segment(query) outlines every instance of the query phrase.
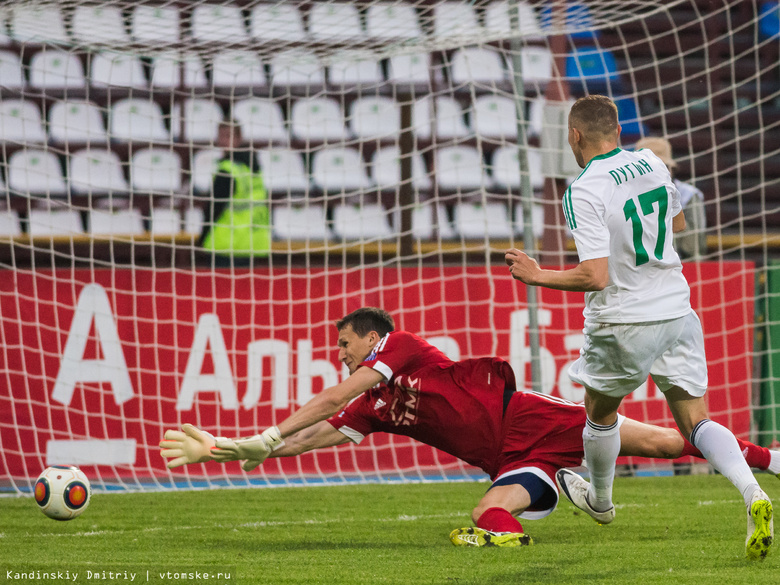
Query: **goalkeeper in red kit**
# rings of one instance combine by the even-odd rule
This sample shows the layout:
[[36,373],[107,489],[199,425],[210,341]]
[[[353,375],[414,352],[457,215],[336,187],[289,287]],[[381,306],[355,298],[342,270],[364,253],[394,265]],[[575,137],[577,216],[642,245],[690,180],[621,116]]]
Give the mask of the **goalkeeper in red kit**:
[[[179,431],[167,431],[160,445],[169,467],[214,460],[222,462],[242,460],[244,470],[254,469],[268,457],[292,457],[311,450],[352,442],[358,443],[375,431],[407,436],[443,451],[485,471],[494,483],[472,512],[475,527],[455,529],[449,537],[458,546],[518,546],[532,543],[518,519],[540,519],[554,511],[559,499],[554,475],[558,469],[581,466],[583,457],[582,434],[586,419],[583,405],[537,393],[517,391],[512,367],[501,358],[481,358],[454,362],[420,337],[404,331],[395,331],[392,317],[381,309],[366,307],[356,310],[337,322],[339,358],[348,368],[351,375],[341,383],[323,391],[286,420],[256,436],[243,439],[217,438],[188,424]],[[689,455],[701,457],[701,453],[674,429],[663,428],[620,417],[621,455],[672,459]],[[750,466],[780,474],[780,454],[741,440],[740,445]]]

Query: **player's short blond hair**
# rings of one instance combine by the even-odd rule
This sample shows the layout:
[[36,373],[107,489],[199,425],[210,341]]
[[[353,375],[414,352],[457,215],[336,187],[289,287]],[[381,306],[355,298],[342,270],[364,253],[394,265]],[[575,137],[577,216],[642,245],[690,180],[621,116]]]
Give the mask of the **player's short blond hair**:
[[569,124],[580,132],[586,142],[596,142],[606,139],[612,139],[617,137],[619,125],[617,107],[611,99],[602,95],[590,95],[578,99],[572,106],[569,115]]

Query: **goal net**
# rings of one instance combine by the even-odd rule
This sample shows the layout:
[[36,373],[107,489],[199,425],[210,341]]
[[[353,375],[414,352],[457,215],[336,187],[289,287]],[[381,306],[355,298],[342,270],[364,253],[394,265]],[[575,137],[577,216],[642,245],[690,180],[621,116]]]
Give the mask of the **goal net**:
[[[690,230],[679,243],[695,306],[704,324],[709,364],[711,415],[744,437],[768,444],[776,438],[780,369],[780,272],[774,267],[780,221],[780,86],[776,3],[678,1],[431,1],[289,2],[19,1],[0,9],[0,493],[28,493],[39,472],[51,464],[79,464],[99,490],[367,481],[417,481],[481,477],[480,473],[453,457],[400,436],[375,434],[360,443],[267,462],[254,473],[212,463],[167,471],[156,447],[165,430],[189,422],[220,436],[248,436],[278,422],[347,373],[337,359],[334,321],[362,305],[380,306],[391,312],[399,328],[422,335],[454,359],[496,355],[511,361],[520,387],[576,401],[584,395],[565,373],[581,344],[583,294],[527,289],[511,280],[502,261],[505,248],[523,247],[547,266],[562,267],[578,261],[561,210],[561,193],[579,171],[566,143],[566,113],[572,100],[587,93],[606,93],[618,103],[624,149],[649,136],[668,139],[677,177],[688,184]],[[625,401],[624,414],[652,423],[674,425],[660,393],[650,381]],[[243,230],[225,231],[224,215],[246,213]],[[657,472],[671,469],[670,462],[625,461]],[[254,157],[253,176],[234,174]],[[225,199],[224,183],[234,186],[234,202]]]

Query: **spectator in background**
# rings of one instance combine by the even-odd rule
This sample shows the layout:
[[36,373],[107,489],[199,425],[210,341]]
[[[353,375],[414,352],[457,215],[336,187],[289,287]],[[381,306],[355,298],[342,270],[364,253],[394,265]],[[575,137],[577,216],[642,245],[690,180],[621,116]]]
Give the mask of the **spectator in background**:
[[205,209],[201,244],[204,249],[235,257],[265,257],[269,255],[271,238],[268,202],[261,172],[255,156],[248,148],[242,148],[242,138],[240,126],[231,120],[221,123],[218,132],[217,145],[225,151],[219,162],[213,183],[213,195]]
[[649,149],[665,163],[671,174],[675,185],[680,193],[682,206],[687,228],[675,234],[674,242],[676,250],[683,260],[699,260],[707,250],[706,237],[706,216],[704,208],[704,196],[702,191],[692,185],[674,178],[677,165],[672,156],[672,148],[669,141],[660,137],[647,137],[636,142],[635,150],[645,148]]

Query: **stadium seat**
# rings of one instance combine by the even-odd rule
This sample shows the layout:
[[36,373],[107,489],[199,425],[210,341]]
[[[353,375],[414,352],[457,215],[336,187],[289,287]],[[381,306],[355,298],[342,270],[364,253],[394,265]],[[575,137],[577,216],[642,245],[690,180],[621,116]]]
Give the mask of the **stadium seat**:
[[241,8],[235,5],[219,4],[209,4],[195,5],[192,11],[191,24],[191,31],[193,39],[198,42],[217,42],[242,43],[249,40],[242,13]]
[[438,187],[445,190],[470,191],[479,189],[489,184],[482,160],[476,148],[467,146],[453,146],[441,148],[436,151],[436,165],[435,169]]
[[454,225],[456,233],[464,239],[473,239],[494,238],[509,239],[514,234],[507,207],[504,203],[497,202],[477,203],[463,203],[455,204],[454,211]]
[[10,25],[11,33],[14,40],[21,44],[36,43],[60,43],[65,44],[71,42],[67,35],[60,8],[57,3],[27,3],[15,2],[10,5],[11,14]]
[[49,136],[52,141],[60,143],[99,143],[106,144],[108,140],[102,114],[97,105],[87,101],[67,100],[55,102],[50,108],[48,118]]
[[198,98],[190,98],[185,100],[183,104],[175,104],[171,115],[172,133],[174,137],[178,137],[181,119],[182,136],[185,141],[192,142],[213,144],[216,140],[219,126],[225,117],[218,103],[214,100]]
[[366,15],[367,31],[369,38],[381,40],[416,39],[423,36],[422,30],[419,23],[415,7],[411,3],[399,2],[392,3],[388,2],[372,2],[368,7]]
[[431,80],[430,54],[405,54],[401,55],[395,55],[390,58],[388,62],[388,81],[395,84],[414,84],[430,86]]
[[[594,40],[598,38],[599,34],[595,27],[596,23],[587,5],[583,2],[575,0],[571,0],[566,3],[566,20],[565,25],[568,30],[568,35],[575,40]],[[553,16],[551,3],[545,3],[540,13],[539,22],[542,31],[547,35],[552,33]]]
[[45,48],[32,56],[29,67],[30,86],[41,89],[83,89],[86,85],[83,64],[76,55],[59,50],[53,50]]
[[70,158],[68,175],[71,192],[75,194],[105,194],[126,192],[129,188],[122,168],[122,164],[117,154],[111,151],[94,149],[85,149],[73,153]]
[[207,80],[203,63],[197,55],[182,55],[175,51],[167,51],[158,54],[152,59],[151,78],[151,86],[155,88],[176,88],[182,85],[186,88],[202,88],[207,86]]
[[0,101],[0,143],[11,143],[26,144],[47,142],[47,137],[43,125],[40,111],[37,105],[31,101],[11,99]]
[[304,194],[309,188],[309,178],[306,172],[301,154],[285,148],[261,149],[258,155],[266,189],[270,192],[276,194]]
[[163,113],[161,107],[156,102],[146,99],[128,98],[117,102],[112,105],[109,115],[109,120],[110,135],[113,140],[124,141],[157,142],[166,142],[170,140],[170,134],[165,126]]
[[231,116],[239,123],[244,140],[251,142],[262,142],[287,143],[289,138],[285,125],[284,117],[279,103],[271,99],[259,98],[247,98],[234,103]]
[[[521,186],[521,172],[518,155],[518,147],[514,145],[507,145],[494,150],[491,164],[493,185],[501,189],[510,189],[514,192],[518,193]],[[539,148],[529,147],[527,151],[528,169],[532,189],[538,190],[544,188],[544,177],[542,169],[542,157]]]
[[31,209],[28,215],[27,230],[30,237],[64,236],[83,235],[84,231],[81,215],[76,209]]
[[291,134],[295,138],[303,140],[341,140],[347,137],[347,132],[341,107],[335,99],[324,97],[301,98],[292,105],[290,117]]
[[477,97],[474,103],[472,113],[472,127],[477,136],[481,137],[513,140],[517,138],[517,113],[515,101],[508,97],[488,94]]
[[452,55],[450,65],[452,83],[457,85],[470,83],[493,84],[503,84],[507,79],[502,56],[495,51],[485,48],[472,47],[457,50]]
[[[432,200],[427,200],[414,207],[412,211],[412,235],[415,239],[424,240],[429,240],[437,237],[444,240],[454,239],[456,236],[455,232],[447,216],[446,208],[441,204],[437,204]],[[396,213],[396,221],[400,223],[400,212]]]
[[17,53],[9,51],[0,51],[0,77],[3,87],[9,89],[20,89],[24,87],[25,83],[21,62]]
[[77,4],[72,12],[71,29],[72,36],[77,42],[91,45],[98,44],[105,44],[112,45],[129,43],[130,38],[125,28],[122,11],[119,6],[105,5],[93,5]]
[[201,149],[194,153],[191,160],[190,169],[190,184],[194,193],[199,194],[210,194],[212,190],[214,176],[217,170],[218,163],[224,152],[220,149]]
[[240,87],[264,87],[266,83],[264,68],[257,53],[249,51],[236,50],[218,52],[214,57],[212,67],[212,82],[215,87],[231,88]]
[[161,42],[166,43],[175,42],[180,39],[180,21],[179,10],[175,6],[153,5],[138,5],[133,9],[131,21],[131,35],[134,41],[144,43],[156,43]]
[[764,1],[759,8],[759,30],[762,37],[766,39],[773,39],[780,36],[780,3],[776,0]]
[[480,28],[477,18],[476,12],[472,3],[456,1],[445,1],[435,4],[433,9],[434,33],[435,37],[457,37],[465,35],[473,36],[479,34]]
[[351,3],[341,2],[312,3],[309,14],[309,34],[313,40],[329,42],[353,42],[366,38],[360,22],[360,15],[357,6]]
[[189,234],[200,235],[202,231],[204,219],[204,213],[202,208],[198,207],[190,207],[184,211],[183,232]]
[[0,9],[0,47],[4,47],[12,44],[13,40],[8,31],[8,23],[10,12],[7,7],[3,7],[5,8]]
[[287,240],[307,241],[311,240],[320,241],[327,241],[332,237],[327,224],[325,208],[319,205],[306,205],[301,206],[283,205],[274,207],[272,213],[273,234],[276,239]]
[[578,95],[599,93],[611,95],[621,89],[620,77],[615,58],[610,50],[591,47],[575,50],[566,57],[566,75],[573,92]]
[[9,237],[16,237],[22,234],[21,226],[18,213],[14,210],[7,209],[3,210],[0,210],[0,237],[6,238]]
[[275,53],[271,58],[270,67],[272,83],[276,86],[318,86],[325,84],[325,75],[323,65],[313,53],[295,49]]
[[143,223],[143,219],[139,210],[132,208],[113,211],[102,209],[90,209],[88,216],[89,233],[96,236],[108,236],[115,235],[120,236],[143,235],[145,231]]
[[333,212],[333,231],[336,237],[345,240],[370,240],[387,239],[395,235],[390,225],[388,212],[379,203],[359,205],[341,204],[334,207]]
[[357,149],[346,147],[328,147],[314,153],[312,164],[312,177],[314,184],[324,191],[329,192],[336,192],[355,191],[368,188],[371,183],[367,175],[360,155]]
[[20,150],[15,152],[9,157],[7,169],[9,190],[13,193],[23,195],[42,195],[61,196],[67,194],[67,189],[60,163],[57,157],[54,153],[43,150]]
[[[470,132],[465,122],[461,105],[453,98],[441,96],[436,98],[436,116],[435,121],[436,135],[440,138],[452,138],[469,136]],[[433,115],[433,102],[431,97],[427,96],[414,102],[412,112],[412,122],[415,135],[419,138],[427,139],[431,137],[431,130]]]
[[353,134],[360,139],[392,138],[398,136],[400,132],[400,110],[396,102],[391,98],[379,96],[359,98],[352,102],[349,112],[349,123]]
[[[398,146],[389,146],[378,150],[374,153],[371,166],[373,181],[379,190],[396,190],[401,182],[400,150]],[[412,156],[412,184],[415,189],[426,190],[431,189],[431,179],[427,172],[422,154],[416,151]]]
[[528,127],[527,132],[528,136],[541,136],[544,125],[544,110],[546,102],[545,97],[538,97],[533,99],[532,99],[528,108]]
[[110,52],[98,52],[92,56],[90,68],[90,84],[95,87],[106,87],[110,86],[134,88],[147,88],[147,83],[140,59],[136,56],[131,54]]
[[[545,226],[545,214],[543,205],[536,204],[532,206],[532,225],[533,233],[536,238],[541,238],[544,232]],[[515,206],[514,213],[514,227],[516,234],[523,235],[524,231],[524,219],[523,206],[519,204]]]
[[379,58],[369,51],[346,51],[333,56],[333,60],[328,68],[328,81],[334,86],[360,86],[381,84],[383,80]]
[[[510,3],[505,0],[500,1],[494,1],[487,5],[485,17],[485,28],[491,34],[509,35],[511,31],[510,24]],[[534,40],[542,38],[543,34],[535,14],[533,8],[528,2],[517,2],[519,27],[518,30],[524,39],[532,39]]]
[[621,138],[624,143],[635,140],[648,134],[648,130],[645,125],[641,120],[640,114],[634,97],[627,96],[615,97],[614,100],[618,110],[618,118],[622,129]]
[[154,192],[168,194],[180,191],[182,186],[181,177],[181,162],[178,154],[170,150],[154,148],[139,151],[134,154],[131,160],[130,173],[132,188],[146,192]]
[[285,3],[262,3],[252,7],[250,21],[250,35],[253,39],[265,42],[273,41],[302,42],[306,40],[306,34],[300,12],[297,6]]
[[[521,49],[521,55],[522,77],[524,82],[534,86],[545,86],[552,78],[553,59],[551,51],[547,47],[529,46]],[[510,61],[508,65],[509,69],[509,75],[513,76],[513,69]]]
[[152,208],[150,212],[150,233],[154,236],[176,235],[181,232],[182,226],[182,218],[180,213],[177,209],[163,208]]

